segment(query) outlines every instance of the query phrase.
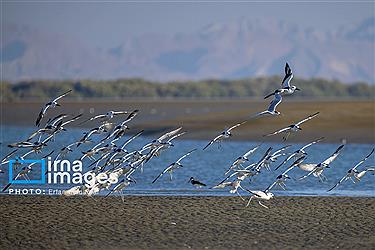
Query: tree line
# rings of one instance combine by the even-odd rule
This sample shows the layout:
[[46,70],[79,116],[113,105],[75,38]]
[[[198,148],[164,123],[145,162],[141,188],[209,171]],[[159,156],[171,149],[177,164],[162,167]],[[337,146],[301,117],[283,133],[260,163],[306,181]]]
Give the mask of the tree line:
[[[155,82],[137,78],[113,80],[82,80],[76,81],[72,80],[60,81],[39,80],[23,81],[12,83],[5,81],[1,82],[1,101],[11,101],[32,99],[47,98],[55,96],[72,88],[73,92],[69,96],[69,98],[83,99],[96,98],[111,98],[115,99],[130,98],[164,98],[168,97],[175,98],[233,98],[262,97],[280,87],[280,77],[274,76],[272,77],[264,77],[236,80],[211,80],[189,81],[173,81],[165,83]],[[311,79],[299,79],[293,78],[292,83],[302,89],[294,98],[321,98],[325,97],[346,98],[356,97],[361,98],[370,99],[375,97],[375,86],[364,83],[345,84],[336,80],[328,80],[315,78]]]

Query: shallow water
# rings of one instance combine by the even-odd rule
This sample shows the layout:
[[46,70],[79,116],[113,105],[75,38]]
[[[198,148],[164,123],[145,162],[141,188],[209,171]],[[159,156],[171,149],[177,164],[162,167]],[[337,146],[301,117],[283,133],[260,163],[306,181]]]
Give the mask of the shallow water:
[[[203,152],[202,149],[208,141],[194,140],[176,140],[173,147],[165,151],[158,157],[145,164],[143,174],[138,170],[133,176],[137,182],[128,187],[123,193],[129,195],[174,195],[183,196],[200,195],[204,196],[231,195],[227,189],[209,189],[225,178],[224,173],[235,159],[259,143],[248,141],[224,141],[219,148],[215,143]],[[370,196],[375,197],[375,176],[370,174],[365,175],[360,182],[353,184],[350,179],[331,192],[325,192],[331,187],[353,166],[371,151],[374,145],[368,144],[347,144],[341,154],[324,173],[328,181],[321,183],[313,175],[301,181],[297,178],[307,173],[299,169],[292,170],[289,174],[293,179],[287,181],[287,190],[285,191],[277,187],[272,190],[275,195],[293,196],[297,195],[310,196]],[[34,128],[7,126],[1,126],[1,158],[13,150],[6,146],[11,143],[23,140],[34,131]],[[68,131],[60,133],[53,142],[38,155],[33,154],[26,159],[37,159],[53,150],[57,152],[63,147],[79,139],[85,130],[69,127]],[[275,177],[283,172],[292,162],[288,162],[277,171],[270,171],[264,170],[250,182],[245,180],[242,185],[252,190],[263,190],[274,181]],[[306,163],[318,163],[325,159],[335,151],[339,144],[330,144],[320,143],[307,148],[308,155]],[[185,153],[194,148],[199,149],[183,160],[184,167],[175,171],[171,182],[168,174],[163,175],[155,184],[151,183],[159,173]],[[13,184],[12,189],[24,188],[65,189],[73,185],[61,184]],[[250,159],[251,162],[257,162],[269,147],[279,148],[288,144],[263,143]],[[128,145],[128,152],[137,149],[159,136],[155,135],[154,137],[139,137]],[[70,161],[81,158],[81,151],[85,151],[93,145],[83,145],[66,157]],[[8,182],[8,163],[0,167],[6,173],[0,174],[0,185],[5,186]],[[206,184],[204,188],[196,188],[187,182],[191,176]],[[374,154],[365,163],[358,168],[359,172],[369,165],[375,166]],[[40,176],[40,168],[35,166],[29,176],[32,180]],[[305,144],[294,144],[286,152],[293,152]],[[84,171],[90,165],[91,161],[87,157],[83,161]],[[284,158],[282,157],[270,167],[274,169]],[[117,143],[119,145],[129,137],[126,136]],[[19,156],[26,152],[26,149],[21,149]],[[94,135],[94,139],[99,139],[99,135]]]

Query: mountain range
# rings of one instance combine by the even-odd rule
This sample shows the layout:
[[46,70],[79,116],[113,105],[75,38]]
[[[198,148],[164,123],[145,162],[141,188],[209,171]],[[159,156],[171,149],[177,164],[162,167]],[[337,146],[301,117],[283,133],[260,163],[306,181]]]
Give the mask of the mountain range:
[[296,77],[336,79],[348,83],[360,81],[375,84],[374,62],[375,44],[375,18],[368,18],[357,24],[350,27],[343,27],[337,30],[323,32],[312,28],[302,28],[297,25],[274,20],[241,18],[243,19],[222,23],[212,23],[194,32],[171,34],[152,33],[131,37],[126,37],[118,46],[107,49],[92,48],[65,34],[44,32],[25,26],[3,24],[3,45],[1,49],[3,70],[3,79],[13,81],[29,79],[111,79],[137,77],[158,81],[195,80],[212,78],[219,79],[236,79],[259,76],[274,75],[281,75],[286,61],[290,64]]

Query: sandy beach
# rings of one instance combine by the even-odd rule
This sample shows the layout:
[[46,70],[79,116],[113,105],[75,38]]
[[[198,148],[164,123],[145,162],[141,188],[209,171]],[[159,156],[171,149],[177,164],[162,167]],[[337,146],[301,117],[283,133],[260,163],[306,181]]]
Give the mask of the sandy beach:
[[[144,129],[146,134],[159,134],[169,129],[181,126],[188,132],[182,139],[210,139],[226,127],[245,120],[250,121],[238,128],[231,139],[236,140],[269,141],[279,142],[283,136],[275,136],[265,138],[261,135],[267,134],[301,120],[309,115],[319,111],[319,116],[303,125],[303,132],[289,138],[288,142],[307,142],[323,136],[325,137],[324,142],[338,143],[344,138],[350,143],[375,143],[375,103],[370,100],[330,100],[326,101],[318,100],[285,100],[278,108],[283,115],[278,117],[265,117],[261,119],[248,119],[255,113],[264,110],[268,107],[269,100],[194,100],[158,99],[140,100],[129,100],[113,101],[103,100],[77,101],[73,102],[63,101],[61,108],[50,110],[48,114],[50,118],[62,113],[71,114],[84,113],[83,119],[112,110],[140,110],[138,116],[132,121],[131,128],[135,128],[134,132]],[[36,117],[44,103],[40,102],[1,103],[1,125],[34,126]],[[88,122],[82,125],[87,128],[97,126],[95,122]],[[115,122],[121,122],[120,116]],[[78,126],[73,122],[70,126]]]
[[0,195],[1,232],[0,249],[149,249],[303,249],[375,249],[375,198],[323,197],[278,197],[266,203],[271,209],[265,209],[254,203],[245,209],[243,202],[237,197],[144,197],[126,196],[124,204],[119,197],[112,196],[108,198],[100,197],[90,198],[86,197],[10,196]]

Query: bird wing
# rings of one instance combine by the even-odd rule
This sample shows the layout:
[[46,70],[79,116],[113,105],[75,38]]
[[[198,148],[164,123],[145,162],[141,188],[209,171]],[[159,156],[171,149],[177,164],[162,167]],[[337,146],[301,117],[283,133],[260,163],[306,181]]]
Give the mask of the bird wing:
[[326,191],[329,192],[338,186],[345,180],[346,180],[346,179],[348,175],[347,174],[339,180],[333,187]]
[[304,161],[306,157],[304,156],[303,156],[299,158],[294,162],[292,163],[290,167],[285,170],[282,174],[283,175],[287,174],[290,171],[295,167],[299,165]]
[[154,179],[152,183],[154,183],[165,173],[174,166],[173,165],[172,163],[171,165],[170,165],[166,168]]
[[266,192],[266,193],[270,190],[276,185],[277,181],[274,182],[267,187],[264,192]]
[[354,170],[363,163],[373,154],[374,150],[373,148],[372,151],[364,158],[351,169]]
[[209,146],[215,142],[224,135],[221,134],[217,136],[208,143],[203,149],[204,150]]
[[227,130],[228,132],[234,129],[235,128],[236,128],[243,124],[247,122],[248,121],[243,121],[243,122],[236,124],[231,127]]
[[327,166],[335,160],[340,153],[340,152],[344,146],[344,144],[342,145],[338,148],[337,149],[331,156],[321,163],[323,166]]
[[198,149],[194,149],[190,151],[181,157],[175,162],[178,163],[183,159],[188,156],[193,152],[197,150]]
[[126,111],[116,111],[112,113],[115,115],[127,114],[130,112]]
[[293,153],[286,158],[279,166],[275,168],[275,171],[278,169],[287,162],[293,157],[296,155],[296,152]]
[[168,142],[170,142],[175,139],[185,134],[186,134],[186,132],[182,132],[182,133],[177,134],[168,139],[167,143]]
[[272,155],[273,156],[275,156],[279,153],[286,150],[287,149],[293,145],[287,145],[275,151]]
[[308,147],[312,146],[312,145],[317,143],[323,140],[325,138],[323,137],[320,138],[310,143],[303,146],[300,150],[302,151]]
[[121,125],[123,125],[130,121],[136,116],[139,111],[140,110],[134,110],[134,111],[130,113],[126,120],[121,123]]
[[122,145],[121,149],[124,149],[126,145],[127,145],[132,141],[141,135],[141,134],[145,131],[143,130],[134,135],[130,138]]
[[79,119],[83,114],[80,114],[76,116],[67,121],[66,121],[60,125],[62,126],[62,127],[66,125]]
[[255,152],[260,146],[261,145],[257,145],[257,146],[251,149],[242,156],[246,158]]
[[51,106],[46,104],[42,109],[39,114],[38,116],[35,124],[39,127],[41,121],[45,114],[47,110],[47,109]]
[[312,171],[317,165],[318,164],[309,163],[305,163],[307,164],[303,164],[299,165],[299,168],[302,170],[311,172],[309,171]]
[[162,141],[167,139],[173,136],[179,132],[182,128],[183,127],[180,127],[172,131],[166,133],[161,136],[156,140],[161,141]]
[[293,74],[291,69],[288,63],[286,63],[284,71],[285,71],[285,75],[282,81],[282,88],[290,88],[290,82],[293,77]]
[[287,128],[283,128],[274,132],[264,135],[262,136],[266,137],[274,135],[287,131],[291,129],[291,127],[285,127]]
[[298,126],[303,123],[307,121],[312,119],[317,116],[320,112],[317,112],[315,113],[311,115],[310,115],[304,119],[295,124],[297,126]]
[[274,98],[271,102],[269,106],[268,111],[273,112],[275,111],[277,106],[281,103],[282,99],[282,98],[281,94],[276,93]]
[[70,90],[66,92],[54,99],[52,102],[56,102],[60,99],[65,96],[69,93],[73,91],[71,90]]

